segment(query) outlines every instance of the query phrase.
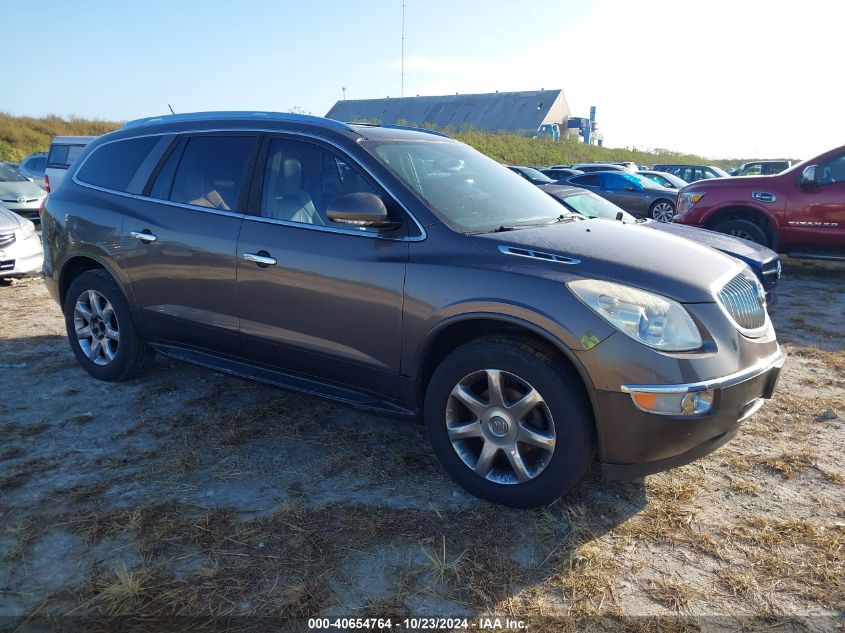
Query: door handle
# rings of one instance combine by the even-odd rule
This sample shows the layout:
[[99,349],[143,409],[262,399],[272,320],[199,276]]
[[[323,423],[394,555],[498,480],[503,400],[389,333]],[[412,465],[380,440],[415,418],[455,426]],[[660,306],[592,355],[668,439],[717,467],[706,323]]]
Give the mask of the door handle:
[[130,236],[144,242],[149,243],[153,242],[157,240],[157,236],[147,232],[131,231]]
[[277,262],[276,258],[270,256],[268,252],[262,250],[257,253],[243,253],[243,259],[256,264],[260,267],[265,267],[276,264]]

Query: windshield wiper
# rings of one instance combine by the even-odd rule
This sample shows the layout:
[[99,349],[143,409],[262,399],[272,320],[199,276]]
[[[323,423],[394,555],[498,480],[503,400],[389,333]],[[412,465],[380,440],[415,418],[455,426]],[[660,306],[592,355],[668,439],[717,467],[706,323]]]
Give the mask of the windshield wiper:
[[510,231],[517,230],[518,227],[514,226],[508,226],[502,225],[492,231],[494,233]]

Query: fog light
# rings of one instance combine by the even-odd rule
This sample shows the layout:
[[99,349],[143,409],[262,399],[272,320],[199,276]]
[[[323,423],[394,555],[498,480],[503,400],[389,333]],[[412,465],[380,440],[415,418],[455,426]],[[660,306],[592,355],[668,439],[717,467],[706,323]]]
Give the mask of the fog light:
[[636,406],[643,411],[663,415],[696,415],[708,411],[712,406],[714,390],[708,390],[694,393],[664,393],[639,391],[631,392],[631,396]]

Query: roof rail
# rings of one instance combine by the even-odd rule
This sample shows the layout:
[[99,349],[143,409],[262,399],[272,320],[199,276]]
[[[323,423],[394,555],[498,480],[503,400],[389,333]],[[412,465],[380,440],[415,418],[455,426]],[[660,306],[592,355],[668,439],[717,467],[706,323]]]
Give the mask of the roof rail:
[[172,114],[143,118],[124,123],[123,129],[139,127],[149,125],[183,122],[205,121],[222,119],[235,120],[258,120],[288,122],[312,123],[352,131],[348,124],[328,118],[300,114],[259,111],[210,111],[202,112]]
[[426,133],[454,140],[453,137],[445,133],[439,131],[421,127],[409,126],[393,124],[389,124],[366,122],[346,122],[347,125],[378,127],[388,129],[406,130]]

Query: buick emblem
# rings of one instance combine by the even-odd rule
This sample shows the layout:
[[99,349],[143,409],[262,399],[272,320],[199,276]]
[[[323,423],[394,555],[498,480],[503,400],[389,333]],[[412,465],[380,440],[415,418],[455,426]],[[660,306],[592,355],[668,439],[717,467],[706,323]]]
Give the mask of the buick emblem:
[[25,203],[26,201],[26,197],[24,196],[20,196],[17,198],[17,202],[21,204]]

